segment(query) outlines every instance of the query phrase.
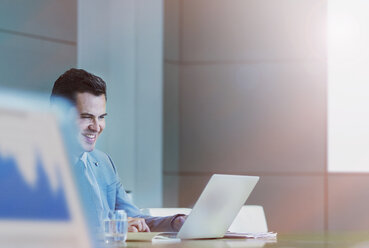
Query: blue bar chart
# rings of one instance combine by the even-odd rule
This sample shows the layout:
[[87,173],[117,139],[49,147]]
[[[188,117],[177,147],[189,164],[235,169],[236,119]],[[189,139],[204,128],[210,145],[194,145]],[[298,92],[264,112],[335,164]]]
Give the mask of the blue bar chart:
[[59,187],[55,193],[51,186],[43,165],[41,159],[37,159],[36,171],[37,179],[35,185],[29,185],[24,179],[19,171],[19,167],[14,157],[2,157],[0,152],[0,190],[0,197],[1,201],[0,206],[0,218],[5,219],[20,219],[43,220],[68,220],[70,216],[68,211],[64,192],[62,187]]

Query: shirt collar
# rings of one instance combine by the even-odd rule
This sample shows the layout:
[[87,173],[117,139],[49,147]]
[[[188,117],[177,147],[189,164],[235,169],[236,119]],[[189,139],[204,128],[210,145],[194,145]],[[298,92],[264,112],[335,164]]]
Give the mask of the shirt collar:
[[87,152],[83,152],[80,158],[80,159],[83,163],[86,169],[87,165]]

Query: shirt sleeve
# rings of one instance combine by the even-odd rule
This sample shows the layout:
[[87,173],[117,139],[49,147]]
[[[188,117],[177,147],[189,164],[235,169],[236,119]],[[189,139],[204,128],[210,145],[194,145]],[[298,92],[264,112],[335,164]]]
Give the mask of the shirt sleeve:
[[176,217],[177,218],[179,216],[185,216],[182,214],[178,214],[176,215],[163,217],[145,216],[144,215],[145,220],[151,231],[156,232],[177,232],[180,230],[175,229],[172,224]]
[[114,171],[114,177],[115,177],[114,181],[116,190],[115,209],[117,210],[122,209],[126,211],[128,217],[136,216],[141,214],[140,210],[135,206],[127,194],[122,184],[115,166],[110,156],[107,155],[110,161],[112,167]]

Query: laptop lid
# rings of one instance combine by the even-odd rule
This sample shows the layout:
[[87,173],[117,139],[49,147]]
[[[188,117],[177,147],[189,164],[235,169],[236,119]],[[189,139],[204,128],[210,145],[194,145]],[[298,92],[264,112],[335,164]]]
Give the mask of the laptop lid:
[[250,176],[228,175],[214,174],[209,181],[193,208],[182,227],[178,233],[177,237],[183,239],[216,238],[223,237],[254,188],[259,179],[257,176]]
[[62,118],[63,108],[67,108],[64,102],[56,103],[52,111],[48,97],[23,94],[1,90],[0,97],[0,226],[0,247],[91,247],[91,242],[88,235],[88,230],[84,220],[83,214],[71,172],[68,157],[64,144],[75,137],[62,136],[61,128],[65,130],[65,134],[74,135],[72,128],[67,124],[74,124]]

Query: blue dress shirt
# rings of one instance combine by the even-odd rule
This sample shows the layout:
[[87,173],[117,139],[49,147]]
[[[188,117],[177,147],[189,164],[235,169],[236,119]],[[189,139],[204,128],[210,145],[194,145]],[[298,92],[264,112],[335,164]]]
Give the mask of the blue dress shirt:
[[106,216],[108,211],[122,209],[126,211],[128,217],[144,218],[151,231],[179,231],[172,228],[172,222],[178,215],[163,217],[155,217],[142,214],[138,208],[133,204],[126,193],[120,180],[115,166],[111,159],[107,154],[95,149],[91,152],[84,152],[73,167],[76,180],[85,211],[85,215],[89,224],[97,227],[101,225],[102,221]]

